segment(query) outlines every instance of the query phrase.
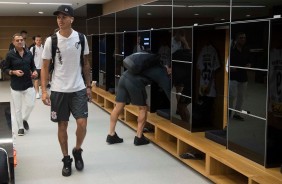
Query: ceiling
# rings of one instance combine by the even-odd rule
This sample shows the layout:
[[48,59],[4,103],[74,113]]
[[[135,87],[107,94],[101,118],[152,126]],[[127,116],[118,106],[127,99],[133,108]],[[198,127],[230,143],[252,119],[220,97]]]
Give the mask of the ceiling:
[[[28,4],[31,3],[63,3],[61,4],[67,3],[71,3],[73,8],[76,9],[86,4],[103,4],[112,0],[5,0],[0,2],[0,16],[53,16],[53,12],[56,10],[59,5],[40,5]],[[29,3],[27,4],[1,4],[4,2],[16,2]],[[44,12],[43,14],[39,14],[38,11]]]

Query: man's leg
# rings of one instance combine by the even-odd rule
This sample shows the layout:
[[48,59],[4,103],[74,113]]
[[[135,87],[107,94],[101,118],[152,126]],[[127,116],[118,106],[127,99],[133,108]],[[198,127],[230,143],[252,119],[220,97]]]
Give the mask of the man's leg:
[[125,103],[116,102],[116,104],[112,112],[111,111],[110,120],[110,124],[109,135],[113,136],[114,134],[115,136],[115,129],[119,115],[121,114],[125,106]]
[[77,124],[76,137],[76,147],[74,147],[78,150],[80,149],[82,144],[83,144],[84,139],[86,135],[87,129],[87,118],[80,118],[76,120]]
[[76,139],[76,146],[77,147],[73,148],[72,153],[74,157],[75,161],[75,165],[76,169],[80,171],[84,169],[84,163],[82,157],[82,151],[81,147],[83,143],[84,139],[86,135],[87,129],[87,118],[79,118],[75,121],[77,122]]
[[39,89],[39,80],[37,79],[35,80],[34,81],[34,86],[36,94],[36,98],[39,99],[40,98]]
[[134,143],[134,145],[138,146],[143,145],[149,144],[151,142],[145,138],[143,134],[143,130],[146,123],[147,117],[147,106],[139,106],[139,113],[137,121],[138,121],[137,132],[137,136],[135,136]]
[[68,122],[66,121],[61,121],[59,122],[58,123],[58,138],[63,156],[68,156],[68,136],[67,132]]
[[66,121],[62,121],[58,122],[58,137],[61,149],[62,152],[64,157],[63,158],[62,160],[64,164],[62,171],[62,175],[65,176],[70,176],[72,172],[71,166],[72,162],[72,158],[68,155],[68,136],[67,132],[68,122]]
[[18,135],[22,136],[23,134],[24,136],[24,129],[22,117],[22,92],[13,90],[12,88],[11,91],[12,101],[13,105],[12,105],[14,109],[14,115],[12,116],[16,117],[13,119],[16,120],[18,127]]
[[110,124],[109,133],[106,139],[106,142],[110,144],[121,143],[123,142],[123,139],[119,137],[115,131],[115,129],[119,115],[121,114],[124,108],[125,104],[126,103],[116,102],[116,104],[112,112],[111,111],[110,120]]
[[27,131],[29,129],[29,125],[28,125],[27,121],[34,107],[35,103],[35,91],[33,87],[32,88],[28,88],[23,94],[24,95],[24,99],[26,106],[22,119],[23,119],[24,127]]
[[137,137],[140,138],[141,138],[143,134],[143,130],[146,123],[147,117],[147,106],[139,106],[139,113],[137,121],[138,121],[137,132]]

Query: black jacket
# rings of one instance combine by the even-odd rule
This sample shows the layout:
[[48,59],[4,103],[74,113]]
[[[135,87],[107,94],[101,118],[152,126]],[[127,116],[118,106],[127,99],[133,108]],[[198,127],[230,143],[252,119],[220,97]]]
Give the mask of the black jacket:
[[11,88],[14,90],[18,91],[22,91],[34,86],[33,85],[31,75],[31,73],[35,71],[36,69],[34,62],[33,57],[31,52],[25,49],[24,48],[24,53],[22,58],[16,50],[17,49],[12,49],[7,53],[6,60],[4,68],[4,73],[5,71],[8,75],[10,70],[22,70],[24,73],[24,75],[20,77],[13,75],[11,77]]

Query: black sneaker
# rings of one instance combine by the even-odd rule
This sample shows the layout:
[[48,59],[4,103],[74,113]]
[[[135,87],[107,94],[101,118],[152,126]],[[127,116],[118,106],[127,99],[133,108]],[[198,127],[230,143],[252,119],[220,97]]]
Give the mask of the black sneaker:
[[244,121],[244,118],[239,115],[235,114],[234,116],[233,114],[233,119],[239,120],[240,121]]
[[18,136],[23,136],[24,134],[24,129],[19,129],[18,132]]
[[62,175],[65,176],[70,176],[72,172],[72,170],[71,165],[73,160],[74,159],[70,158],[70,156],[64,156],[64,158],[62,160],[64,164],[62,171]]
[[110,144],[121,143],[123,142],[123,139],[118,137],[117,133],[115,131],[115,134],[113,136],[109,135],[107,137],[106,142]]
[[136,146],[145,145],[150,143],[151,142],[147,139],[146,139],[144,135],[142,134],[141,138],[139,138],[136,136],[135,135],[134,143]]
[[27,121],[25,120],[23,120],[23,125],[25,129],[25,130],[29,130],[29,125]]
[[78,150],[75,148],[73,148],[72,153],[74,157],[75,161],[75,166],[78,171],[79,171],[83,170],[84,166],[84,164],[81,153],[82,153],[83,150],[81,148]]

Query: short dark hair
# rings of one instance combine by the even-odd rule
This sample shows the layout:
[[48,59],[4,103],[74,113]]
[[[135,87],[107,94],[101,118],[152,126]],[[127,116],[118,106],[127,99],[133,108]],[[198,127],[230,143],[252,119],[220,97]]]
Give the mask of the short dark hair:
[[20,33],[22,34],[23,33],[27,34],[27,31],[26,30],[22,30]]

